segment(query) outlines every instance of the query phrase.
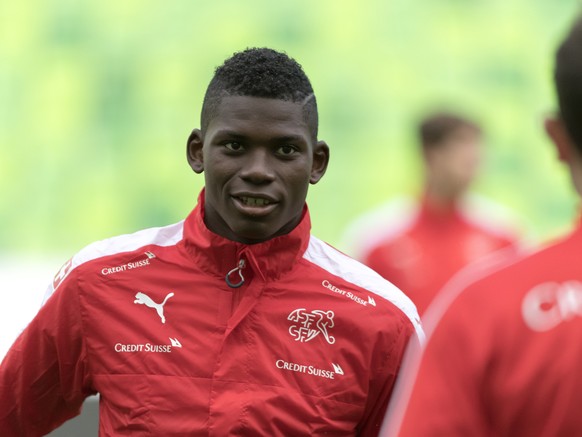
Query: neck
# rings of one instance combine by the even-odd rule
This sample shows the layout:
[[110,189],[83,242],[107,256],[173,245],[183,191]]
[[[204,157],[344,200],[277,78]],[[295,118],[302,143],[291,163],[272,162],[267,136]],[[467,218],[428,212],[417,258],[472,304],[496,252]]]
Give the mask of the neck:
[[424,194],[424,198],[427,205],[435,209],[440,210],[448,210],[455,205],[460,198],[462,193],[458,191],[447,190],[442,187],[439,187],[438,184],[427,184]]

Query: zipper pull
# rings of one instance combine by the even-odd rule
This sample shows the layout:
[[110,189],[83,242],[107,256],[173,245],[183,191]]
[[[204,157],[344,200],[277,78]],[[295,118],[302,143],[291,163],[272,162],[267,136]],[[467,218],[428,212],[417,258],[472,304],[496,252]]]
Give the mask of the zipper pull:
[[[237,288],[241,287],[244,283],[245,279],[242,273],[242,270],[245,266],[245,261],[244,259],[240,259],[238,266],[233,269],[226,274],[225,280],[228,286],[232,288]],[[233,273],[238,271],[240,277],[240,281],[236,283],[232,283],[229,278]]]

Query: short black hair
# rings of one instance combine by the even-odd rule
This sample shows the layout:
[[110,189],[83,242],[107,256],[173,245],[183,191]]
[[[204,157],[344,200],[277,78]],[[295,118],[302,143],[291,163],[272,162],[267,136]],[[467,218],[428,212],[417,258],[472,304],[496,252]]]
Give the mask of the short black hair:
[[562,119],[571,138],[580,152],[582,152],[582,16],[574,24],[570,32],[559,48],[556,55],[556,64],[554,77],[560,110]]
[[447,112],[435,112],[424,117],[421,121],[418,127],[418,133],[421,144],[423,148],[432,148],[441,145],[448,137],[459,129],[463,128],[473,130],[478,136],[481,132],[480,127],[473,121],[453,113]]
[[227,95],[259,97],[304,103],[304,117],[315,140],[317,138],[318,124],[318,117],[317,104],[311,83],[299,63],[285,54],[269,48],[249,48],[243,51],[235,53],[216,69],[213,77],[206,91],[201,113],[201,129],[204,133],[212,118],[215,117],[222,98]]

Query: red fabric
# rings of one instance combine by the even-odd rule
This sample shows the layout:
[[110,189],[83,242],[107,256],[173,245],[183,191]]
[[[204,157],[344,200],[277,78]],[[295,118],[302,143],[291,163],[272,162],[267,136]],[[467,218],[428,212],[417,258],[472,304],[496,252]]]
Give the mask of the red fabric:
[[513,244],[515,240],[508,235],[488,230],[470,221],[454,207],[444,208],[437,208],[424,201],[421,205],[419,212],[412,223],[402,232],[376,244],[368,253],[363,256],[362,261],[398,287],[412,299],[421,317],[437,293],[451,277],[463,267],[487,254]]
[[582,270],[580,266],[582,251],[582,229],[578,229],[572,235],[558,243],[501,269],[469,285],[450,292],[457,295],[432,332],[427,332],[428,340],[399,435],[403,437],[430,436],[570,436],[581,435],[582,417],[578,408],[582,402],[582,379],[580,371],[582,349],[579,345],[582,337]]
[[[64,279],[23,334],[19,337],[0,366],[0,436],[43,435],[77,413],[86,395],[100,392],[100,436],[265,435],[273,436],[318,435],[377,435],[406,344],[414,330],[411,319],[386,298],[374,293],[374,305],[368,303],[372,293],[304,258],[310,239],[310,221],[306,208],[302,222],[289,234],[260,244],[244,245],[224,239],[206,229],[198,206],[184,223],[183,235],[174,244],[148,244],[127,250],[129,242],[144,239],[141,233],[94,244],[74,257],[70,266],[60,274]],[[240,259],[245,259],[243,287],[231,289],[225,282],[225,274],[236,266]],[[149,231],[159,242],[180,227],[176,226]],[[141,292],[162,308],[148,307]],[[369,270],[351,260],[349,266]],[[306,315],[312,317],[311,325],[304,323]],[[379,278],[383,287],[392,286]]]

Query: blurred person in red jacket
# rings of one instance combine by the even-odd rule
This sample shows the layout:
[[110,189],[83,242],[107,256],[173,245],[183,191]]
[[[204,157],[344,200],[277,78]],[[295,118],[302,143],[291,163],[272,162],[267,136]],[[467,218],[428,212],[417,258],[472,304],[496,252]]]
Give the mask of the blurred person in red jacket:
[[516,240],[515,223],[510,213],[502,207],[468,192],[478,173],[483,150],[481,129],[475,122],[451,112],[434,112],[423,119],[418,128],[425,172],[424,193],[419,201],[407,198],[394,199],[357,219],[346,231],[346,251],[379,273],[397,286],[413,300],[421,317],[437,293],[452,276],[463,267],[487,254],[509,246],[515,246]]
[[[410,362],[418,363],[418,372],[408,371],[401,380],[398,399],[386,422],[388,430],[383,435],[404,437],[459,436],[582,436],[582,374],[580,370],[582,359],[582,222],[579,216],[575,231],[519,260],[498,262],[474,272],[467,271],[455,278],[437,299],[424,319],[427,333],[427,344],[421,355],[413,354]],[[566,164],[577,193],[582,195],[582,18],[579,18],[557,52],[554,78],[560,110],[559,114],[546,120],[545,128],[556,148],[559,159]]]

